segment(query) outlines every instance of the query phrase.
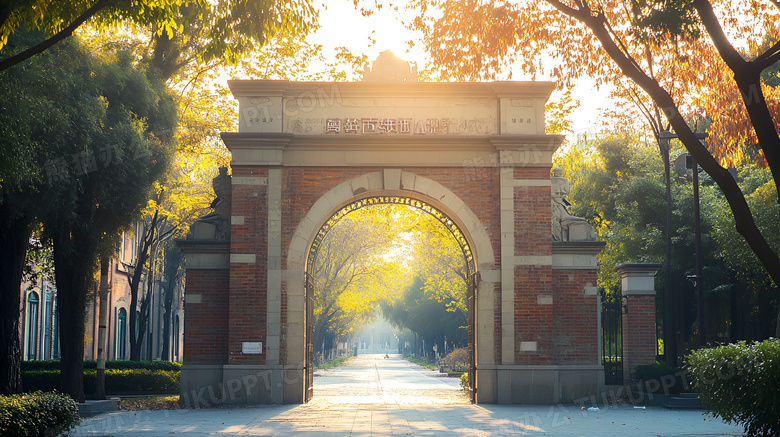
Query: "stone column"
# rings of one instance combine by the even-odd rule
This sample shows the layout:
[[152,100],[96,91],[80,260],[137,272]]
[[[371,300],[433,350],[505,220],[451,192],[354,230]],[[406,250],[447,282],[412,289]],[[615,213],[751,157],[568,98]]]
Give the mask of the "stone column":
[[624,384],[630,384],[631,375],[638,365],[649,364],[656,362],[657,345],[656,330],[656,314],[654,276],[662,264],[650,263],[624,263],[616,266],[616,272],[621,275],[622,285],[622,292],[625,303],[622,320],[622,357]]

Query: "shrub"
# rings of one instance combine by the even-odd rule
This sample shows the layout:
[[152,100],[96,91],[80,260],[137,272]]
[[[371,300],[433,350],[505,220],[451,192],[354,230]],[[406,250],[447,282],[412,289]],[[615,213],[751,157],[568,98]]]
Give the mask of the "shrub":
[[466,365],[468,362],[468,348],[459,348],[450,352],[444,359],[451,365],[455,365],[459,364]]
[[18,395],[0,396],[0,436],[55,436],[65,433],[80,423],[78,408],[75,402],[69,397],[64,394],[35,392]]
[[660,394],[677,394],[689,388],[685,370],[678,368],[669,366],[664,363],[657,362],[652,364],[642,365],[637,366],[636,370],[632,375],[633,381],[641,383],[647,393]]
[[[139,361],[116,360],[112,361],[106,361],[106,369],[115,369],[119,370],[136,369],[179,371],[181,367],[181,363],[166,361]],[[60,360],[32,360],[32,361],[22,361],[22,371],[47,370],[60,370]],[[97,362],[94,360],[84,360],[84,370],[97,369]]]
[[460,383],[461,387],[465,390],[468,390],[469,388],[468,373],[463,373],[460,377]]
[[780,342],[776,338],[759,343],[748,344],[743,342],[708,349],[702,349],[691,353],[686,360],[695,390],[701,392],[702,403],[711,410],[714,417],[720,417],[726,421],[743,425],[750,436],[771,435],[780,435],[780,355]]
[[[106,392],[111,393],[152,393],[179,392],[179,385],[180,371],[153,370],[143,369],[127,369],[123,370],[107,369],[105,378]],[[23,386],[26,391],[41,390],[49,390],[59,386],[60,370],[36,370],[34,371],[23,371],[22,376]],[[96,388],[97,370],[84,370],[84,393],[94,393]]]

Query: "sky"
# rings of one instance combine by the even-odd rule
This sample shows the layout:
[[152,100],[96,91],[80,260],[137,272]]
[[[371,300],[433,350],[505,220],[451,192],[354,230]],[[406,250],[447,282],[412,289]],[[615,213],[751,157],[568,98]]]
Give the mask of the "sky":
[[[319,20],[322,27],[308,38],[310,42],[323,45],[325,54],[333,54],[336,47],[344,46],[356,54],[367,54],[370,63],[383,51],[388,50],[409,62],[416,62],[421,69],[426,63],[426,51],[419,45],[409,49],[407,41],[414,38],[419,39],[419,35],[415,35],[408,30],[400,20],[413,17],[400,17],[393,11],[379,11],[368,17],[363,17],[359,11],[355,9],[351,0],[330,0],[326,4],[318,3],[320,13]],[[582,78],[572,91],[573,98],[581,104],[572,114],[573,134],[600,132],[602,108],[611,105],[607,90],[596,90],[592,79]],[[556,91],[551,98],[555,100],[560,99],[560,92]],[[514,73],[515,80],[525,80],[522,76]],[[548,78],[539,78],[539,80],[551,80]]]

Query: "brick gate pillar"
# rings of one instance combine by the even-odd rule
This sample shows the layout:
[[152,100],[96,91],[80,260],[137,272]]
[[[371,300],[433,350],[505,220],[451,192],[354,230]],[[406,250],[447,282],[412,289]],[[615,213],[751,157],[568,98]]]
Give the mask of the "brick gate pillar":
[[[229,283],[229,242],[215,239],[213,225],[198,223],[193,226],[194,232],[193,239],[176,241],[185,257],[185,264],[187,272],[184,297],[184,305],[186,313],[184,320],[184,362],[181,369],[180,392],[183,402],[190,407],[210,407],[223,402],[221,391],[223,378],[222,369],[228,358],[228,309]],[[206,396],[205,388],[209,390]]]
[[621,276],[622,288],[622,293],[625,303],[622,319],[622,358],[624,381],[626,385],[630,384],[631,375],[638,365],[649,364],[656,362],[657,347],[656,330],[656,314],[654,277],[661,264],[651,263],[623,263],[615,267],[617,273]]

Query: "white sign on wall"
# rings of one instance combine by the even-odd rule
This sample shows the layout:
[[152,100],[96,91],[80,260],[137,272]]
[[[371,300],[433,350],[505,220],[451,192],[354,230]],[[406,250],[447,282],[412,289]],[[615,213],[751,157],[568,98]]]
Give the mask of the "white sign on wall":
[[263,354],[263,342],[242,342],[242,354]]

